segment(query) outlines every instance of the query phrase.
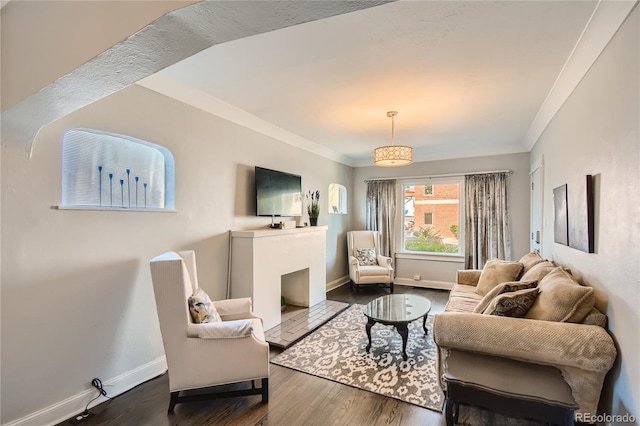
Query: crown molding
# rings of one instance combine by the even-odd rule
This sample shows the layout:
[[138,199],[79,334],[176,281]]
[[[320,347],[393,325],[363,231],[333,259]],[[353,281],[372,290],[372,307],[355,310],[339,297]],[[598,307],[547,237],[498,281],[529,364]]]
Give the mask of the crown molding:
[[528,130],[523,143],[529,151],[533,147],[546,128],[584,77],[622,25],[638,2],[638,0],[628,0],[622,1],[600,0],[594,10],[575,46]]

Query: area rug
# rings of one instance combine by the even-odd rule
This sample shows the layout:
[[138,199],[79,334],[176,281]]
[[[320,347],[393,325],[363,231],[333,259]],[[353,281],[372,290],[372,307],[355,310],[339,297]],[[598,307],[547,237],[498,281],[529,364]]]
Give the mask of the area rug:
[[437,380],[437,356],[432,334],[433,316],[428,316],[427,325],[429,333],[425,336],[422,326],[423,320],[419,319],[409,324],[409,336],[406,349],[408,358],[405,362],[402,356],[402,339],[394,327],[376,324],[372,328],[372,348],[368,354],[365,350],[368,340],[365,328],[367,320],[363,313],[364,305],[355,304],[282,353],[271,359],[271,363],[390,397],[436,411],[441,413],[444,397]]

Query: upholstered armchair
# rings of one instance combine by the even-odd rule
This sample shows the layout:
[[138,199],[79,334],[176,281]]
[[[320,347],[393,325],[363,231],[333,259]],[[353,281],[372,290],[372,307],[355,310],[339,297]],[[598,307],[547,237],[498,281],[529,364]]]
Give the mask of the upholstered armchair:
[[389,286],[393,294],[393,275],[392,258],[380,255],[379,250],[379,233],[376,231],[351,231],[347,233],[347,239],[349,266],[349,275],[351,280],[351,284],[358,291],[360,285],[370,285],[385,284]]
[[[190,402],[209,398],[242,396],[260,394],[264,403],[268,402],[269,347],[265,340],[261,317],[254,316],[250,298],[222,300],[212,302],[217,312],[215,322],[194,323],[189,307],[189,299],[198,288],[195,253],[191,251],[165,253],[152,259],[150,265],[157,310],[168,369],[169,384],[171,395],[169,409],[170,414],[177,403]],[[180,395],[184,391],[250,381],[251,387],[224,392],[211,392],[195,395]],[[261,387],[257,388],[254,382],[261,378]]]

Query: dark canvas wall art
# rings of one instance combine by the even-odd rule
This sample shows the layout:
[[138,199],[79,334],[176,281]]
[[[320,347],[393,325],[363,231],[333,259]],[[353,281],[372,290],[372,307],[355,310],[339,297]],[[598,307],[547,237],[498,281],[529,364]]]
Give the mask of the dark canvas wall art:
[[568,184],[567,195],[569,243],[570,247],[589,253],[594,253],[594,228],[593,205],[593,191],[592,176],[588,175],[579,180]]

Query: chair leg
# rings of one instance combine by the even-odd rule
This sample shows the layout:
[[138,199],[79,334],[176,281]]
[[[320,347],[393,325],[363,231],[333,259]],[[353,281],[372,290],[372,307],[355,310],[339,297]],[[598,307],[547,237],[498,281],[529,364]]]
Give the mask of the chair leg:
[[169,414],[173,413],[174,409],[179,397],[179,391],[175,392],[172,392],[170,396],[170,402],[169,406],[168,411]]
[[392,293],[393,295],[394,291],[394,284],[392,281],[390,284],[390,293]]
[[262,403],[265,404],[269,402],[269,387],[268,378],[263,378],[262,381]]

